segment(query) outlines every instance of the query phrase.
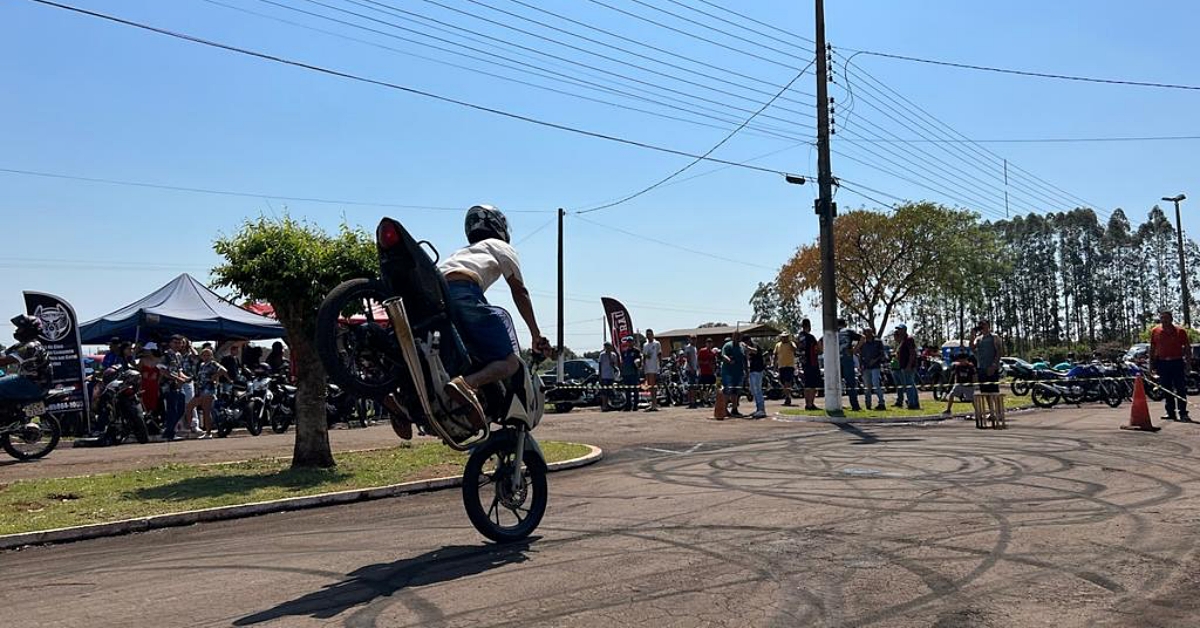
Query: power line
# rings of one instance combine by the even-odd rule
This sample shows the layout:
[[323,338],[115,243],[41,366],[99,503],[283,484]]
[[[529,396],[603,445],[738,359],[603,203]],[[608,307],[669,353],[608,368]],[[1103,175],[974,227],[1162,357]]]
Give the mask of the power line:
[[[582,67],[657,90],[667,92],[743,113],[752,113],[751,109],[734,105],[722,100],[709,98],[666,86],[660,83],[641,79],[565,57],[496,37],[411,11],[399,8],[374,0],[343,0],[346,2],[388,15],[402,17],[407,16],[467,33],[535,54]],[[746,100],[754,99],[725,90],[709,87],[700,83],[626,62],[523,30],[456,9],[451,10],[562,46],[600,57],[645,72]],[[303,0],[309,3],[395,27],[404,28],[389,22],[337,7],[333,7],[318,0]],[[795,121],[772,116],[763,116],[793,125]],[[273,4],[278,4],[270,0],[259,0]],[[437,4],[429,0],[422,0],[431,4]]]
[[[610,101],[520,79],[434,57],[290,20],[277,16],[227,4],[218,0],[200,0],[206,3],[356,43],[505,81],[603,105],[694,125],[723,130],[736,121],[685,108],[629,92],[605,86],[493,53],[478,56],[452,48],[445,48],[392,33],[283,5],[277,6],[401,41],[544,79],[575,85],[587,89],[650,103],[665,108],[725,123],[718,125]],[[767,137],[777,138],[783,136],[763,130],[769,127],[754,127],[751,132]],[[440,41],[448,41],[423,33],[420,35]],[[456,45],[460,48],[478,50],[469,46]],[[502,63],[496,59],[508,60],[511,64]]]
[[[153,183],[72,175],[48,172],[0,167],[0,173],[115,185],[174,191],[262,199],[270,199],[350,206],[379,207],[436,211],[463,211],[462,207],[430,206],[354,200],[346,200],[311,197],[301,197],[253,192],[246,192]],[[546,213],[554,210],[509,210],[518,213]]]
[[651,191],[686,171],[714,152],[730,140],[756,117],[768,108],[781,96],[790,89],[792,85],[810,69],[816,60],[813,60],[777,92],[773,97],[761,106],[758,110],[709,149],[702,155],[665,177],[647,187],[626,196],[619,200],[575,212],[577,214],[586,214],[617,206]]
[[769,63],[795,70],[793,66],[755,53],[746,51],[696,34],[687,30],[677,28],[656,20],[619,8],[598,0],[587,0],[592,3],[633,18],[703,42]]
[[1068,137],[1046,138],[1006,138],[984,139],[948,139],[904,138],[894,139],[869,137],[860,139],[842,140],[847,142],[912,144],[929,143],[953,143],[968,144],[975,143],[979,144],[992,143],[1080,143],[1164,141],[1189,141],[1200,140],[1200,135],[1178,135],[1174,136],[1128,136],[1106,137]]
[[[319,66],[253,50],[222,43],[137,22],[118,17],[48,0],[27,0],[32,2],[80,14],[230,52],[354,81],[395,90],[536,125],[674,155],[695,158],[696,154],[635,140],[629,139],[535,118],[525,115],[477,104],[398,84]],[[734,162],[706,156],[703,160],[776,175],[786,175],[784,171]]]
[[[877,92],[891,102],[920,116],[945,130],[940,132],[942,137],[954,137],[965,140],[971,139],[961,133],[870,73],[855,64],[856,71],[884,90],[893,94],[895,98],[881,91]],[[1030,188],[1039,188],[1050,197],[1055,197],[1066,201],[1068,205],[1078,203],[1095,208],[1100,206],[1080,198],[1009,162],[1012,169],[1028,176]],[[987,148],[971,141],[964,142],[977,154],[990,158],[995,167],[1001,166],[1006,160]],[[868,82],[862,85],[872,90],[878,90]],[[852,64],[847,58],[847,68]],[[923,123],[924,128],[930,128]],[[964,155],[969,154],[959,150]]]
[[600,223],[573,213],[574,218],[598,227],[657,244],[701,256],[708,257],[722,261],[750,267],[768,270],[773,272],[777,269],[766,266],[713,254],[703,251],[686,247],[640,234],[621,228]]
[[845,50],[867,55],[913,62],[966,69],[1031,77],[1103,84],[1158,88],[1168,89],[1200,91],[1200,86],[1169,83],[1101,78],[1032,71],[979,65],[939,60],[868,50],[860,50],[846,47]]

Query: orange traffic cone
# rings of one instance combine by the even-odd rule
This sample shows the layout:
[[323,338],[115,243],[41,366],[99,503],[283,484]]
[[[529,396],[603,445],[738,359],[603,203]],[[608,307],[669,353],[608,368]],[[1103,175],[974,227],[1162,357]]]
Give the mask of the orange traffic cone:
[[714,413],[713,418],[716,420],[723,420],[728,416],[727,403],[726,398],[723,392],[723,389],[718,387],[714,403]]
[[1122,425],[1121,429],[1155,432],[1160,430],[1161,428],[1154,426],[1151,422],[1146,394],[1145,393],[1143,378],[1139,375],[1135,381],[1133,400],[1131,408],[1130,423],[1127,425]]

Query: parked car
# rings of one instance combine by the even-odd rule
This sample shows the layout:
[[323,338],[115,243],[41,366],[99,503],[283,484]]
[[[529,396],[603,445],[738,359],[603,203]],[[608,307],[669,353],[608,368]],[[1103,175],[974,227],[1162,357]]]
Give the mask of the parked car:
[[1124,360],[1134,362],[1138,362],[1147,359],[1148,357],[1150,345],[1147,343],[1138,343],[1131,346],[1124,356]]

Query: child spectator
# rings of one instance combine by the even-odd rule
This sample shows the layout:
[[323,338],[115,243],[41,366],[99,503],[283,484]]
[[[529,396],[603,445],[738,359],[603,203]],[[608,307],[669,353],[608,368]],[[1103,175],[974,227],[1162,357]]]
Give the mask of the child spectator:
[[977,368],[973,357],[964,352],[957,354],[954,362],[951,367],[951,381],[954,385],[947,397],[947,407],[942,416],[952,417],[952,407],[956,397],[962,402],[973,403],[975,390],[974,384],[977,373]]

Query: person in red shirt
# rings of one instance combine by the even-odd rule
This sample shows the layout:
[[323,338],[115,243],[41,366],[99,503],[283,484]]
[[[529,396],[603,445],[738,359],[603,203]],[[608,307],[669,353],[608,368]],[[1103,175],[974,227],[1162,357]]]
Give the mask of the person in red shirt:
[[715,369],[718,350],[713,347],[713,339],[709,338],[705,342],[705,346],[699,350],[697,357],[699,377],[699,384],[702,386],[712,386],[716,384]]
[[143,348],[138,359],[137,366],[141,375],[141,394],[143,406],[147,413],[158,415],[158,410],[160,395],[160,370],[157,359],[153,354],[153,350],[149,348]]
[[1160,324],[1151,330],[1149,354],[1152,374],[1157,376],[1159,385],[1167,391],[1165,402],[1166,414],[1162,420],[1177,420],[1183,422],[1190,422],[1187,406],[1187,376],[1190,369],[1189,359],[1191,350],[1187,330],[1174,325],[1172,311],[1163,309],[1160,313]]

